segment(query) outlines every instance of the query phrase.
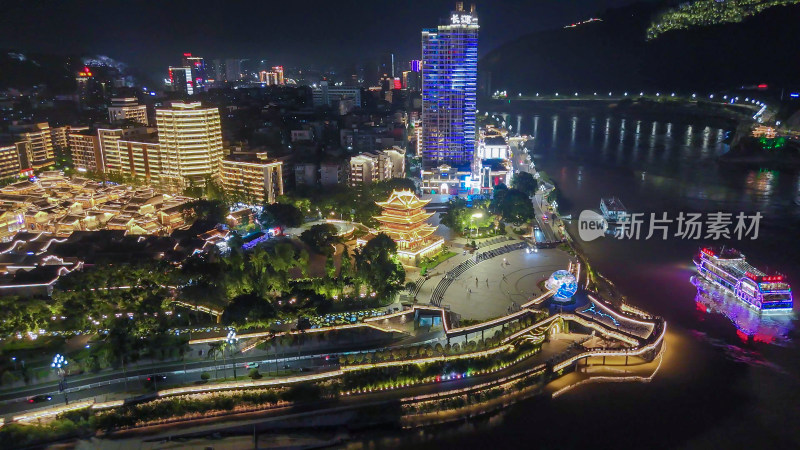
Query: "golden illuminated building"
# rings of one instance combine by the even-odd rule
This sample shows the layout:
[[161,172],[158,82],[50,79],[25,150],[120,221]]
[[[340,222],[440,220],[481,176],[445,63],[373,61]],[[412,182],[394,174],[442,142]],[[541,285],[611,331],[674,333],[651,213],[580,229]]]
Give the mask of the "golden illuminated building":
[[224,189],[229,195],[242,196],[241,200],[247,203],[259,205],[266,203],[275,203],[278,196],[283,195],[282,161],[270,160],[265,153],[258,153],[255,159],[237,159],[231,157],[222,161],[221,178]]
[[18,150],[16,144],[11,144],[9,145],[0,145],[0,179],[19,178],[21,175],[22,168],[20,162]]
[[53,164],[55,160],[51,129],[47,122],[27,125],[13,125],[9,127],[10,131],[17,135],[17,140],[26,142],[25,166],[38,170],[44,168]]
[[441,250],[444,240],[434,235],[436,228],[426,222],[435,214],[426,212],[424,208],[431,200],[421,200],[412,192],[408,190],[394,191],[386,202],[376,202],[383,210],[381,215],[375,218],[381,223],[379,231],[384,233],[394,240],[398,248],[398,255],[404,264],[418,264],[422,258],[435,255]]
[[92,132],[86,131],[80,131],[69,133],[68,138],[69,145],[74,167],[80,172],[103,172],[105,167],[102,154],[100,150],[99,139],[97,135]]
[[215,108],[203,108],[199,102],[188,103],[174,102],[170,109],[156,109],[156,120],[160,147],[162,179],[169,179],[184,188],[190,180],[203,187],[206,177],[218,178],[223,152],[219,110]]

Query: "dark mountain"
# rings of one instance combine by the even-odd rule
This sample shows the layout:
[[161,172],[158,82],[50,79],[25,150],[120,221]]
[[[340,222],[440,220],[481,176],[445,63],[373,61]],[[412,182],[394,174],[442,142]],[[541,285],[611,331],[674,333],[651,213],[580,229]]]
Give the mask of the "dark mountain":
[[0,89],[10,88],[25,89],[45,85],[56,93],[73,92],[75,84],[75,77],[82,63],[79,57],[75,57],[37,53],[24,53],[13,50],[1,50],[0,55]]
[[107,57],[94,55],[62,55],[33,52],[23,52],[11,49],[0,50],[0,89],[12,88],[25,90],[35,87],[46,87],[48,92],[52,94],[71,94],[75,92],[76,86],[75,77],[87,63],[97,78],[106,81],[130,75],[140,82],[149,82],[141,73]]
[[765,83],[781,86],[800,82],[800,5],[773,7],[740,23],[715,25],[687,30],[670,31],[651,41],[646,41],[646,30],[652,19],[662,8],[660,4],[638,3],[627,7],[611,10],[602,15],[603,22],[593,22],[572,28],[533,33],[499,47],[484,57],[479,64],[482,94],[504,89],[511,93],[594,91],[635,91],[645,89],[696,91],[728,89],[746,85]]

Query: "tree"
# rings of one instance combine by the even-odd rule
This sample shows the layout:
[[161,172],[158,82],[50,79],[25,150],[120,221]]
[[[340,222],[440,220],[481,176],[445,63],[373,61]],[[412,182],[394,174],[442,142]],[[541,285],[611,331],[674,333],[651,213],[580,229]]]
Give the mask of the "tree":
[[464,198],[456,197],[450,200],[447,211],[441,214],[440,222],[455,232],[460,233],[468,224],[470,216],[470,210],[467,206],[467,202]]
[[332,224],[326,223],[314,225],[307,230],[303,231],[300,236],[301,241],[305,243],[313,250],[317,253],[327,255],[329,256],[333,254],[334,249],[332,245],[340,240],[337,235],[337,228]]
[[378,295],[383,296],[401,289],[405,279],[405,271],[400,263],[395,258],[397,247],[394,241],[384,233],[380,233],[364,245],[356,254],[356,263],[357,273]]
[[515,189],[496,189],[494,198],[490,207],[493,212],[501,215],[505,221],[516,223],[521,223],[531,219],[535,214],[531,199],[524,193]]
[[527,172],[518,172],[514,177],[511,184],[513,188],[518,190],[524,193],[528,196],[533,196],[537,189],[537,182],[531,174]]
[[303,219],[303,212],[294,205],[287,203],[272,203],[274,204],[265,205],[262,212],[259,217],[259,221],[264,228],[272,228],[279,226],[294,228],[302,225]]
[[213,225],[226,222],[226,218],[228,214],[228,208],[223,202],[216,200],[211,200],[199,199],[183,205],[183,212],[185,217],[189,220],[193,220],[197,222],[204,222]]
[[254,294],[243,294],[233,299],[228,305],[222,313],[222,323],[229,325],[242,325],[248,322],[253,322],[270,319],[275,317],[275,309],[270,302],[259,296]]
[[225,309],[221,319],[222,323],[229,325],[242,325],[248,322],[270,319],[276,316],[275,310],[272,304],[265,299],[255,294],[244,294],[235,297]]

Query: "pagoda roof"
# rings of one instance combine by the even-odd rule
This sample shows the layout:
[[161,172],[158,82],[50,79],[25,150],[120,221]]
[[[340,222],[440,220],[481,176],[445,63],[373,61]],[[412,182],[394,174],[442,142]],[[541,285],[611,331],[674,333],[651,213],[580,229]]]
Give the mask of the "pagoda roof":
[[430,236],[436,231],[436,227],[431,226],[426,224],[412,230],[407,231],[403,231],[388,229],[382,229],[381,232],[387,234],[391,239],[395,241],[418,242]]
[[402,215],[384,214],[375,217],[375,219],[382,223],[399,224],[411,224],[422,223],[426,221],[432,217],[436,213],[429,213],[420,211],[420,212],[413,215],[407,216]]
[[377,205],[383,208],[399,209],[401,210],[421,208],[427,205],[432,200],[420,200],[411,190],[402,190],[398,191],[393,191],[388,200],[384,202],[376,202]]

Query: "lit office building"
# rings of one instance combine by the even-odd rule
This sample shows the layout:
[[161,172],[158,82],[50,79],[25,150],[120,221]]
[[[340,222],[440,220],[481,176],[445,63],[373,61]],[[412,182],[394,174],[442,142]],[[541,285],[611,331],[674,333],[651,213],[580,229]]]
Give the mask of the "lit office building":
[[277,84],[281,85],[285,84],[284,75],[284,70],[283,66],[275,66],[272,68],[272,72],[276,74],[276,76]]
[[161,155],[162,179],[178,187],[185,187],[187,180],[192,181],[197,185],[204,185],[206,177],[218,177],[223,153],[220,116],[218,108],[203,108],[200,102],[185,103],[181,102],[174,102],[169,109],[156,109],[156,121]]
[[500,136],[487,136],[479,141],[477,153],[478,159],[484,160],[485,159],[499,159],[504,160],[510,158],[510,148],[504,137]]
[[256,205],[267,203],[275,203],[278,196],[283,195],[283,173],[282,162],[278,160],[270,160],[266,153],[258,153],[255,158],[240,157],[230,156],[222,161],[221,178],[226,193],[245,202]]
[[474,12],[474,5],[468,13],[459,1],[447,24],[434,29],[425,29],[422,33],[422,118],[423,124],[422,151],[423,163],[427,168],[445,164],[466,168],[472,164],[475,150],[476,125],[476,104],[478,45],[478,20]]
[[21,174],[22,169],[19,157],[18,149],[16,145],[12,144],[10,145],[0,145],[0,179],[18,178]]
[[69,134],[73,131],[69,125],[58,127],[51,127],[51,139],[53,144],[54,150],[62,150],[67,148],[68,144],[68,138]]
[[115,123],[129,120],[144,125],[148,125],[147,110],[145,105],[139,105],[136,98],[112,98],[111,105],[108,109],[109,119],[111,123]]
[[275,66],[269,71],[263,71],[259,72],[259,81],[267,85],[284,85],[284,72],[282,66]]
[[118,171],[120,166],[119,161],[119,155],[117,149],[117,142],[122,139],[125,133],[125,129],[97,129],[98,141],[101,153],[104,159],[105,170],[112,172],[116,170]]
[[190,68],[191,79],[196,92],[204,90],[205,85],[208,77],[207,76],[204,58],[192,55],[191,53],[183,53],[183,67]]
[[328,81],[321,81],[319,87],[313,88],[312,92],[313,106],[332,106],[336,107],[343,101],[352,101],[355,107],[361,107],[361,90],[359,87],[347,86],[337,86],[329,85]]
[[79,102],[79,106],[83,109],[87,109],[100,106],[104,101],[106,87],[105,83],[98,81],[89,67],[84,67],[76,76],[77,93]]
[[366,152],[359,155],[353,156],[350,159],[349,182],[350,186],[356,186],[364,184],[369,184],[391,178],[391,172],[392,168],[391,161],[388,157],[378,152]]
[[367,152],[354,156],[350,158],[349,183],[352,187],[364,184],[369,184],[394,178],[403,178],[405,175],[405,151],[397,146],[392,148],[380,151]]
[[99,137],[94,133],[86,130],[84,131],[77,131],[69,133],[69,145],[74,167],[81,172],[103,172],[105,166],[99,144]]
[[403,71],[402,74],[402,88],[415,91],[419,91],[421,82],[420,76],[420,72],[410,71]]
[[192,78],[191,68],[187,67],[169,67],[169,86],[173,92],[181,92],[190,95],[194,94],[195,90]]
[[9,127],[9,130],[16,135],[18,140],[26,142],[25,158],[26,166],[37,170],[48,166],[54,164],[54,152],[51,129],[47,122],[28,125],[17,125]]
[[162,168],[163,170],[160,149],[160,144],[155,141],[155,135],[151,135],[148,139],[128,140],[122,139],[117,142],[117,146],[119,154],[119,161],[120,167],[119,172],[125,175],[147,183],[159,184],[161,180]]
[[120,173],[124,173],[123,165],[121,161],[122,157],[119,149],[118,142],[122,140],[130,140],[134,141],[147,140],[154,132],[154,128],[141,126],[139,127],[103,128],[97,130],[99,147],[105,164],[106,171]]
[[259,81],[267,85],[278,85],[277,77],[277,73],[270,71],[260,71],[259,74]]

